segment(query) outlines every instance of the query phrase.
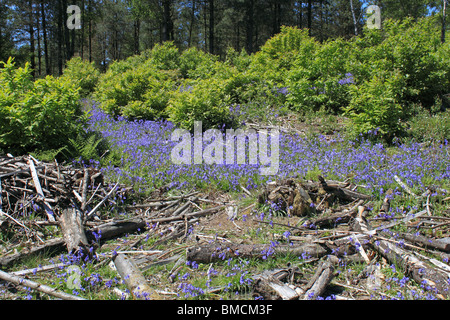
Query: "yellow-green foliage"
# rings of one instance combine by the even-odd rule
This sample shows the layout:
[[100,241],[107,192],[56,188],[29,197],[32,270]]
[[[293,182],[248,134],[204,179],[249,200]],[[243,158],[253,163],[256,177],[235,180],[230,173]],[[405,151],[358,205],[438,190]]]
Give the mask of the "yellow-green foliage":
[[229,49],[225,61],[219,61],[217,57],[194,48],[179,52],[172,42],[166,42],[138,56],[113,63],[105,74],[100,77],[94,97],[108,113],[133,118],[153,119],[165,116],[183,127],[191,127],[194,120],[202,120],[214,126],[219,126],[230,121],[228,107],[234,104],[246,104],[259,105],[263,108],[285,105],[301,113],[322,110],[336,114],[344,113],[351,119],[350,132],[357,135],[377,128],[387,139],[404,130],[401,124],[408,120],[410,105],[419,104],[429,109],[439,97],[447,93],[450,83],[449,45],[440,43],[439,25],[433,17],[416,20],[406,19],[399,21],[384,20],[382,30],[364,29],[361,35],[348,40],[332,39],[321,43],[308,36],[308,32],[294,27],[283,27],[280,33],[269,39],[259,52],[251,55]]
[[69,138],[77,134],[83,127],[83,119],[81,115],[81,106],[79,102],[80,96],[74,83],[64,78],[55,79],[51,76],[33,81],[29,63],[22,68],[16,68],[11,57],[6,63],[2,62],[3,67],[0,67],[0,149],[14,154],[36,150],[57,149],[65,145]]
[[115,115],[122,115],[131,118],[140,118],[153,119],[165,116],[165,110],[172,91],[176,89],[176,76],[165,71],[156,69],[152,62],[152,58],[143,62],[133,58],[125,61],[121,61],[113,63],[106,73],[101,76],[98,83],[97,90],[94,95],[94,99],[100,103],[100,107],[109,113]]
[[197,81],[193,86],[189,86],[176,92],[170,100],[168,106],[168,112],[170,120],[184,128],[192,129],[194,125],[194,121],[203,121],[203,128],[208,128],[217,127],[223,124],[229,124],[230,118],[229,112],[230,96],[226,94],[225,86],[223,81],[213,78]]
[[93,62],[91,63],[82,60],[81,57],[75,57],[68,61],[66,67],[63,72],[61,78],[73,83],[81,88],[79,92],[81,97],[86,97],[91,94],[94,90],[97,84],[100,73],[98,69],[95,66]]

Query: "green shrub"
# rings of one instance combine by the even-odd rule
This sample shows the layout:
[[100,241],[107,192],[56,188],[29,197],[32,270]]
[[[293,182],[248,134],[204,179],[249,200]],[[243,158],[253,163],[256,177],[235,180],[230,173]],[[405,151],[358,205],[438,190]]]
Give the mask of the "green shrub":
[[441,45],[439,41],[439,29],[432,17],[416,20],[406,19],[399,21],[385,20],[382,30],[364,30],[363,34],[348,41],[341,39],[330,40],[320,45],[308,40],[306,34],[301,41],[297,37],[278,36],[268,41],[264,50],[271,59],[279,59],[280,55],[291,56],[283,51],[297,54],[296,59],[289,64],[286,83],[288,89],[287,102],[291,109],[301,112],[317,111],[322,108],[335,113],[345,111],[352,121],[351,130],[354,134],[364,133],[379,127],[384,137],[391,137],[403,131],[402,125],[409,117],[408,109],[415,103],[429,109],[433,105],[435,97],[444,95],[450,86],[449,44]]
[[194,121],[202,121],[204,129],[213,128],[218,128],[222,125],[230,124],[231,119],[229,110],[230,102],[230,97],[225,94],[225,82],[211,77],[210,79],[200,80],[185,90],[177,91],[169,101],[168,108],[169,119],[182,128],[193,129],[194,125]]
[[444,142],[445,140],[450,141],[450,110],[446,110],[445,112],[437,112],[433,114],[428,110],[421,108],[408,122],[408,131],[407,129],[408,136],[419,142],[430,141],[437,141]]
[[261,50],[254,55],[249,66],[249,71],[258,75],[263,79],[270,81],[281,87],[285,87],[286,73],[293,68],[298,67],[295,62],[302,57],[309,57],[314,53],[318,46],[318,44],[314,39],[309,37],[307,31],[293,27],[282,27],[281,32],[270,39],[261,47]]
[[9,59],[0,70],[0,128],[0,150],[20,154],[37,150],[58,149],[64,146],[70,138],[74,136],[84,127],[85,119],[82,115],[78,88],[73,83],[64,78],[55,79],[51,76],[33,81],[31,75],[30,65],[26,64],[24,68],[16,68],[13,61]]
[[151,51],[150,56],[151,63],[156,69],[165,70],[173,70],[179,68],[179,60],[180,56],[178,48],[174,44],[173,42],[167,41],[161,44],[156,44]]
[[405,78],[398,72],[393,72],[381,71],[374,75],[372,79],[363,83],[359,86],[353,85],[350,88],[351,99],[349,105],[345,109],[345,113],[351,121],[351,125],[347,127],[353,136],[375,131],[379,132],[384,139],[390,140],[403,130],[402,123],[403,111],[400,102],[405,90]]
[[226,63],[234,67],[239,71],[241,72],[246,70],[249,68],[252,61],[252,56],[251,56],[247,53],[245,49],[242,49],[240,53],[236,51],[233,47],[229,47],[227,50],[226,55]]
[[143,63],[133,64],[136,60],[117,62],[113,63],[108,71],[100,77],[97,89],[94,95],[94,99],[100,103],[100,107],[108,113],[115,116],[122,115],[131,118],[137,118],[154,119],[166,116],[165,110],[172,91],[176,89],[176,82],[177,74],[173,75],[170,71],[160,70],[156,69],[153,64],[153,60],[149,59]]
[[336,113],[341,111],[341,108],[349,103],[349,85],[353,84],[356,80],[348,64],[348,54],[352,49],[351,44],[341,39],[326,41],[321,47],[307,53],[299,56],[294,65],[287,78],[287,85],[289,89],[288,103],[294,110],[310,112],[311,111],[317,111],[322,108]]
[[192,47],[182,52],[179,58],[179,66],[181,75],[185,78],[196,79],[204,79],[210,77],[214,72],[214,68],[217,57],[200,50],[195,47]]
[[80,87],[79,93],[82,98],[89,96],[94,90],[99,78],[100,74],[99,70],[95,66],[93,62],[91,63],[84,61],[79,57],[75,57],[68,61],[65,69],[61,78],[65,79],[72,82],[76,85]]
[[[401,22],[388,20],[385,24],[385,28],[388,35],[383,42],[379,49],[385,53],[385,58],[388,62],[387,67],[391,70],[399,70],[405,78],[406,82],[406,91],[404,97],[405,102],[420,103],[425,107],[429,108],[433,105],[435,96],[441,93],[443,89],[448,90],[448,78],[445,73],[449,71],[448,59],[446,64],[441,64],[434,53],[440,45],[439,30],[431,19],[422,19],[415,21],[410,18]],[[447,85],[444,83],[447,79]]]

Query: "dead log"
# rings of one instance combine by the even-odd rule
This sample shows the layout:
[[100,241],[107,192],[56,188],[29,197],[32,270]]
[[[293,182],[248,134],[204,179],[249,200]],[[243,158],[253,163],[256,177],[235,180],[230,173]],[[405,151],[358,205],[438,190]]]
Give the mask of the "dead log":
[[313,300],[322,295],[333,278],[334,276],[334,268],[331,262],[325,261],[318,267],[315,273],[308,283],[303,289],[305,292],[302,297],[303,300]]
[[116,268],[121,277],[132,294],[134,298],[142,300],[149,300],[160,299],[160,298],[156,291],[149,286],[145,278],[141,272],[132,258],[127,256],[123,254],[119,254],[114,257],[113,261]]
[[4,267],[8,267],[17,262],[25,258],[45,252],[50,253],[55,253],[63,251],[65,242],[63,238],[56,238],[49,240],[45,241],[44,244],[35,246],[29,249],[27,248],[22,249],[20,252],[0,257],[0,266]]
[[64,237],[68,252],[71,253],[80,253],[86,256],[89,252],[89,243],[82,222],[82,215],[81,211],[76,208],[68,208],[63,210],[58,218]]
[[178,220],[182,220],[189,219],[195,217],[199,217],[215,213],[226,206],[220,205],[218,206],[199,211],[181,215],[168,217],[147,219],[145,221],[149,223],[157,223],[170,222]]
[[450,284],[448,280],[450,277],[450,272],[446,272],[441,269],[430,266],[402,248],[395,244],[385,240],[380,240],[373,243],[374,248],[383,256],[391,262],[399,265],[419,284],[424,285],[424,289],[433,291],[448,299],[450,296]]
[[340,187],[341,186],[330,185],[326,182],[324,178],[320,176],[318,176],[321,185],[326,192],[336,195],[339,199],[347,201],[362,200],[368,200],[372,199],[372,197],[368,195],[355,191]]
[[392,195],[394,190],[390,189],[386,192],[386,195],[383,201],[382,205],[380,209],[380,213],[385,213],[385,214],[389,212],[390,206],[390,198]]
[[85,300],[83,298],[62,292],[57,290],[53,288],[39,283],[2,271],[0,271],[0,279],[4,280],[13,284],[25,287],[42,292],[55,297],[65,300]]
[[82,187],[82,192],[81,211],[84,212],[86,208],[87,198],[88,183],[89,177],[89,171],[86,167],[84,170],[83,184]]
[[132,233],[137,231],[140,229],[145,231],[147,224],[143,219],[136,217],[138,218],[134,218],[125,220],[114,221],[100,225],[91,229],[86,232],[88,239],[92,241],[96,238],[94,233],[101,236],[101,241],[111,239],[126,233]]
[[[422,261],[411,253],[399,247],[396,241],[391,242],[386,240],[379,240],[371,242],[371,244],[379,253],[392,263],[400,265],[418,284],[424,285],[425,289],[434,291],[441,295],[441,297],[450,297],[450,283],[448,280],[450,277],[450,273],[438,268],[435,268]],[[365,233],[382,230],[386,227],[381,227],[371,230],[365,219],[358,219],[356,224],[354,225],[354,229]],[[401,220],[410,219],[408,217]],[[385,232],[383,234],[388,236]],[[417,217],[418,213],[414,216]]]
[[287,284],[282,282],[280,277],[278,276],[280,272],[284,273],[285,269],[279,270],[267,270],[260,274],[255,275],[253,278],[252,287],[254,292],[266,300],[277,300],[281,298],[283,300],[296,300],[299,296],[299,291],[293,288]]
[[187,260],[199,263],[209,263],[221,260],[225,260],[238,257],[245,258],[249,258],[266,259],[272,255],[285,254],[290,254],[299,257],[319,257],[324,256],[327,252],[322,246],[312,243],[303,243],[303,244],[291,246],[289,245],[280,245],[256,244],[252,245],[244,244],[210,244],[197,246],[187,249]]
[[[357,212],[357,207],[351,209],[346,212],[341,212],[333,214],[328,216],[315,218],[315,219],[308,220],[304,225],[312,226],[315,228],[334,227],[338,224],[344,223],[348,223],[355,215]],[[357,203],[363,203],[361,202],[363,201],[359,202]]]
[[45,197],[39,181],[38,175],[32,159],[31,158],[28,162],[30,170],[36,190],[39,196],[44,203],[44,207],[49,221],[53,222],[54,220],[55,222],[54,213],[51,207],[45,199]]
[[447,243],[438,239],[431,239],[427,237],[420,235],[412,234],[410,233],[401,232],[397,233],[400,237],[410,242],[422,245],[426,248],[431,248],[450,253],[450,243]]

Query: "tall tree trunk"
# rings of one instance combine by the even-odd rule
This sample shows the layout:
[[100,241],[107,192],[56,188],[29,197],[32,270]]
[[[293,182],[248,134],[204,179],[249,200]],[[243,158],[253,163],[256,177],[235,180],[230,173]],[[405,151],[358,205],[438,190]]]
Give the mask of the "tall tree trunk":
[[309,36],[311,36],[312,20],[312,0],[308,0],[308,30]]
[[88,13],[89,17],[88,36],[88,43],[89,57],[89,61],[91,64],[92,60],[92,0],[89,0],[88,3]]
[[302,2],[300,2],[299,13],[299,27],[302,28],[303,28],[303,7]]
[[40,0],[41,15],[42,27],[44,47],[44,56],[46,72],[46,75],[49,75],[51,73],[49,59],[49,54],[47,36],[47,27],[46,22],[45,11],[44,0]]
[[68,4],[67,0],[63,0],[63,8],[62,6],[63,12],[63,26],[64,32],[65,52],[65,61],[69,60],[72,56],[70,40],[69,28],[67,28],[65,24],[68,18],[67,11]]
[[442,21],[441,38],[441,42],[444,43],[445,43],[446,24],[446,6],[447,0],[443,0],[443,11],[442,16],[443,14]]
[[173,40],[173,31],[174,33],[173,26],[173,22],[171,18],[171,0],[163,0],[163,14],[162,35],[162,41],[168,41]]
[[195,21],[195,20],[196,0],[192,0],[192,5],[191,20],[189,25],[188,34],[188,46],[190,49],[192,41],[192,36],[193,28]]
[[63,67],[62,62],[62,52],[63,32],[63,16],[62,12],[63,10],[61,1],[57,1],[57,58],[58,74],[62,76],[62,71]]
[[204,0],[203,14],[204,22],[204,51],[207,52],[208,48],[207,44],[208,40],[207,35],[207,0]]
[[[81,47],[80,45],[81,54],[81,58],[83,61],[84,57],[84,34],[85,36],[84,27],[81,31],[80,38]],[[82,0],[81,3],[82,7],[81,8],[82,22],[84,26],[85,16],[85,0]]]
[[239,23],[236,23],[236,29],[237,27],[236,36],[236,51],[240,52],[241,51],[240,42],[240,28]]
[[31,66],[32,70],[31,73],[34,78],[35,76],[36,63],[35,58],[35,47],[34,26],[34,17],[33,12],[34,10],[33,1],[31,0],[28,3],[28,7],[29,13],[28,11],[29,23],[29,28],[28,33],[29,31],[30,47],[30,54]]
[[356,37],[358,34],[357,23],[356,19],[353,5],[353,1],[351,0],[350,1],[350,5],[352,16],[354,27],[354,31]]
[[249,0],[247,3],[247,10],[246,33],[247,38],[246,41],[246,49],[249,54],[253,53],[253,41],[254,21],[254,0]]
[[274,35],[280,32],[281,20],[281,4],[276,1],[273,3],[272,4],[272,35]]
[[36,14],[35,12],[36,18],[37,36],[37,47],[38,65],[38,73],[40,77],[42,73],[42,72],[41,45],[41,33],[40,26],[39,13],[38,6],[36,6]]
[[139,18],[136,18],[135,22],[134,20],[134,54],[139,54],[140,50],[140,25],[141,23]]
[[214,54],[214,0],[210,0],[209,13],[209,52],[212,54]]
[[75,29],[72,29],[70,32],[71,39],[70,46],[70,55],[69,59],[73,57],[75,53],[76,41],[76,36]]

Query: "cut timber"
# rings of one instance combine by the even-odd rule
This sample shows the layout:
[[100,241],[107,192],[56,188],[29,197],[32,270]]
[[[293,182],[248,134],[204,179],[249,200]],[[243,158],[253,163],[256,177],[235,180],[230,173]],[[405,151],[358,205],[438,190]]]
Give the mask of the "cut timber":
[[93,234],[95,232],[101,236],[101,240],[105,240],[109,239],[114,238],[123,234],[130,233],[146,228],[146,223],[143,219],[137,218],[131,218],[133,219],[122,220],[106,223],[87,231],[87,235],[90,240],[96,239]]
[[335,195],[340,199],[348,201],[361,200],[368,200],[372,199],[372,197],[368,195],[355,191],[344,188],[342,188],[339,186],[328,184],[323,177],[319,176],[318,177],[321,185],[326,192],[330,193]]
[[127,256],[123,254],[118,254],[114,259],[114,264],[118,272],[130,291],[136,299],[145,300],[149,300],[160,299],[160,298],[156,291],[151,288],[147,283],[145,278],[137,266],[132,258]]
[[394,178],[395,180],[407,193],[416,198],[418,198],[418,197],[404,182],[396,175],[394,175]]
[[303,300],[311,300],[315,299],[320,296],[325,292],[326,288],[333,278],[334,276],[333,271],[334,273],[334,268],[331,262],[325,261],[317,268],[316,272],[313,276],[309,281],[305,288],[302,288],[305,292],[303,296]]
[[82,222],[82,215],[81,211],[76,208],[68,208],[63,210],[58,218],[63,233],[67,248],[69,253],[73,253],[77,252],[85,255],[89,253],[88,245],[89,245]]
[[[450,273],[438,268],[435,268],[418,259],[414,254],[399,247],[397,243],[392,243],[386,240],[371,241],[372,246],[383,256],[392,263],[400,265],[418,284],[423,285],[425,289],[435,291],[442,296],[449,298],[450,296],[450,282],[447,280],[450,279]],[[370,230],[370,228],[364,219],[360,219],[354,228],[362,232],[369,233],[365,230],[373,231],[377,229]],[[424,209],[421,213],[426,212]],[[407,218],[401,219],[406,221]],[[418,214],[415,215],[417,218]]]
[[29,280],[25,279],[25,278],[10,274],[0,270],[0,279],[25,287],[42,292],[55,297],[65,300],[85,300],[85,299],[63,292],[57,290],[51,287]]
[[448,299],[450,296],[450,284],[448,279],[450,278],[450,272],[447,272],[438,268],[434,268],[431,266],[420,260],[411,253],[408,252],[399,247],[395,244],[384,240],[381,240],[374,243],[374,247],[378,252],[392,263],[396,263],[402,266],[407,272],[418,284],[423,285],[425,289],[435,291]]
[[406,240],[411,242],[420,244],[424,246],[426,248],[431,248],[440,250],[445,252],[450,253],[450,243],[447,243],[438,239],[432,239],[425,237],[421,235],[417,235],[409,233],[408,233],[401,232],[397,234],[402,238]]
[[195,217],[199,217],[204,216],[215,213],[220,210],[226,207],[224,206],[226,205],[220,205],[218,206],[199,211],[186,214],[179,215],[174,217],[173,216],[169,217],[150,219],[146,219],[146,222],[151,223],[161,223],[187,219]]
[[55,220],[53,211],[51,207],[47,202],[43,193],[39,180],[37,172],[32,159],[31,158],[28,162],[35,187],[36,191],[41,199],[44,203],[44,207],[49,221],[54,222]]
[[45,252],[50,253],[59,252],[64,250],[64,239],[60,238],[56,238],[45,241],[42,245],[35,246],[29,249],[25,248],[20,252],[0,257],[0,266],[4,267],[8,267],[14,263],[28,257]]
[[291,300],[295,300],[299,298],[299,295],[296,290],[291,287],[287,284],[282,282],[277,276],[278,270],[273,270],[269,271],[267,270],[262,273],[254,276],[253,279],[253,288],[254,292],[262,296],[266,299],[272,300],[276,299]]
[[283,254],[290,254],[299,257],[319,257],[324,256],[327,252],[322,246],[312,243],[303,243],[305,244],[291,246],[289,245],[276,245],[276,246],[260,244],[251,245],[243,244],[211,244],[198,246],[187,249],[187,260],[199,263],[210,263],[214,261],[223,260],[236,257],[265,259],[272,255]]
[[382,205],[380,209],[380,213],[385,213],[385,214],[389,212],[390,206],[390,198],[392,197],[393,191],[394,190],[390,189],[386,192],[386,195],[383,201]]
[[86,208],[87,200],[88,181],[89,179],[89,171],[86,167],[84,170],[83,184],[82,185],[81,211],[84,212]]

